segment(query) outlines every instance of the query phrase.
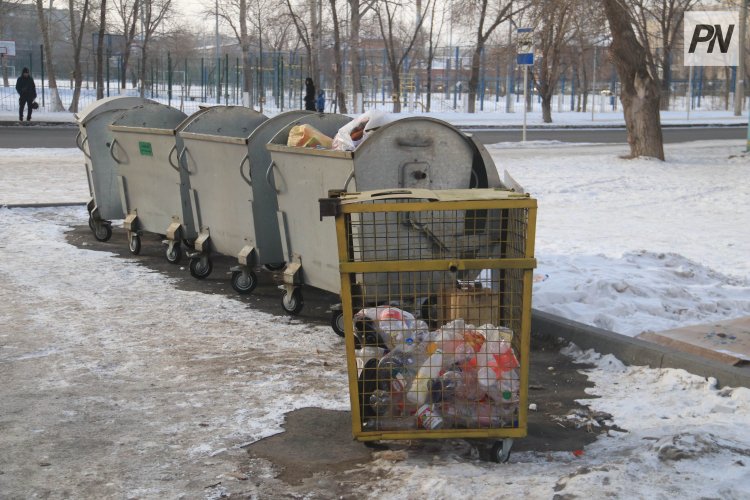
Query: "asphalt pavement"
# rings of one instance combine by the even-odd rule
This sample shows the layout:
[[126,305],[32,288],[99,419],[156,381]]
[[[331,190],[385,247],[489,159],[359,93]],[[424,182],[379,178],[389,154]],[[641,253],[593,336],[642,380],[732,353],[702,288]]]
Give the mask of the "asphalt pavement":
[[[78,131],[77,127],[71,123],[32,122],[21,125],[16,122],[0,122],[0,148],[62,148],[75,147],[75,138]],[[528,127],[527,132],[527,141],[557,141],[571,143],[617,143],[626,144],[627,140],[625,127],[588,127],[567,126],[558,128],[542,127]],[[734,125],[715,125],[695,124],[688,126],[669,126],[662,129],[665,143],[677,143],[697,140],[744,139],[748,133],[746,124]],[[465,132],[470,133],[484,144],[493,144],[503,142],[519,142],[522,138],[522,130],[517,127],[461,127]]]

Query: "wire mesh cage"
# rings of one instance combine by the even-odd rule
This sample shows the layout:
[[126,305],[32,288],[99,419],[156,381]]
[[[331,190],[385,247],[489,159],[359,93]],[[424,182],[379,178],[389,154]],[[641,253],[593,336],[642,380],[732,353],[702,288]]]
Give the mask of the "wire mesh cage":
[[443,190],[439,191],[407,190],[346,194],[330,199],[329,215],[335,213],[342,284],[342,297],[354,437],[363,440],[462,437],[467,438],[512,438],[526,435],[531,297],[536,201],[527,195],[499,189]]

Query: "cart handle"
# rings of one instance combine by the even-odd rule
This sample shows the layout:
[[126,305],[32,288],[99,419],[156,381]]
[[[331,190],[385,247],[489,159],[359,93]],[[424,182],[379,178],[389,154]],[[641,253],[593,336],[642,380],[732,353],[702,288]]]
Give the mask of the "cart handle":
[[249,154],[246,154],[242,160],[239,166],[240,174],[243,179],[248,185],[252,186],[252,177],[251,170],[252,169],[248,168],[248,174],[246,177],[243,171],[243,166],[247,161],[249,166]]
[[78,149],[82,151],[85,156],[89,159],[91,159],[91,157],[86,151],[84,147],[84,146],[88,140],[88,135],[82,142],[81,139],[82,135],[80,130],[79,130],[76,136],[75,142]]
[[118,145],[118,143],[117,139],[113,138],[109,148],[110,155],[114,161],[118,164],[122,164],[122,162],[118,159],[114,153],[114,148],[117,143]]
[[177,148],[176,144],[175,143],[170,150],[168,157],[168,161],[171,167],[177,171],[179,172],[180,169],[178,165],[177,165],[173,162],[172,157],[173,153],[175,152]]
[[348,191],[348,187],[350,182],[355,178],[355,172],[353,167],[344,185],[343,189],[344,191]]
[[275,166],[275,162],[272,161],[267,170],[265,175],[267,183],[271,187],[275,190],[277,194],[281,192],[275,187],[275,183],[272,183],[270,177],[272,171]]

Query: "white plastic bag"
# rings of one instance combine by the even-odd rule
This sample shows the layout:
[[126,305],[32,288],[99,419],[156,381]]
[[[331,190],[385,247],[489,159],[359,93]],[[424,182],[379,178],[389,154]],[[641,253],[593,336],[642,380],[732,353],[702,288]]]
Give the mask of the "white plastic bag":
[[333,138],[332,149],[344,151],[353,151],[367,137],[369,130],[376,128],[385,123],[385,113],[378,110],[370,110],[357,117],[339,129],[337,133]]

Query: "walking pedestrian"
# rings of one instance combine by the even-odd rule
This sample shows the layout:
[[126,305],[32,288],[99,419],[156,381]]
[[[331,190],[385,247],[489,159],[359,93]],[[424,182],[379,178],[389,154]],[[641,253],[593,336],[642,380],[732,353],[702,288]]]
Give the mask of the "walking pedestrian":
[[19,95],[19,121],[23,121],[23,116],[24,108],[27,107],[27,121],[31,121],[32,111],[32,106],[37,96],[34,80],[31,76],[28,68],[24,66],[21,76],[17,79],[16,88],[17,92]]
[[305,81],[305,97],[304,95],[305,110],[314,111],[316,110],[316,99],[315,86],[313,82],[312,78],[308,77]]

